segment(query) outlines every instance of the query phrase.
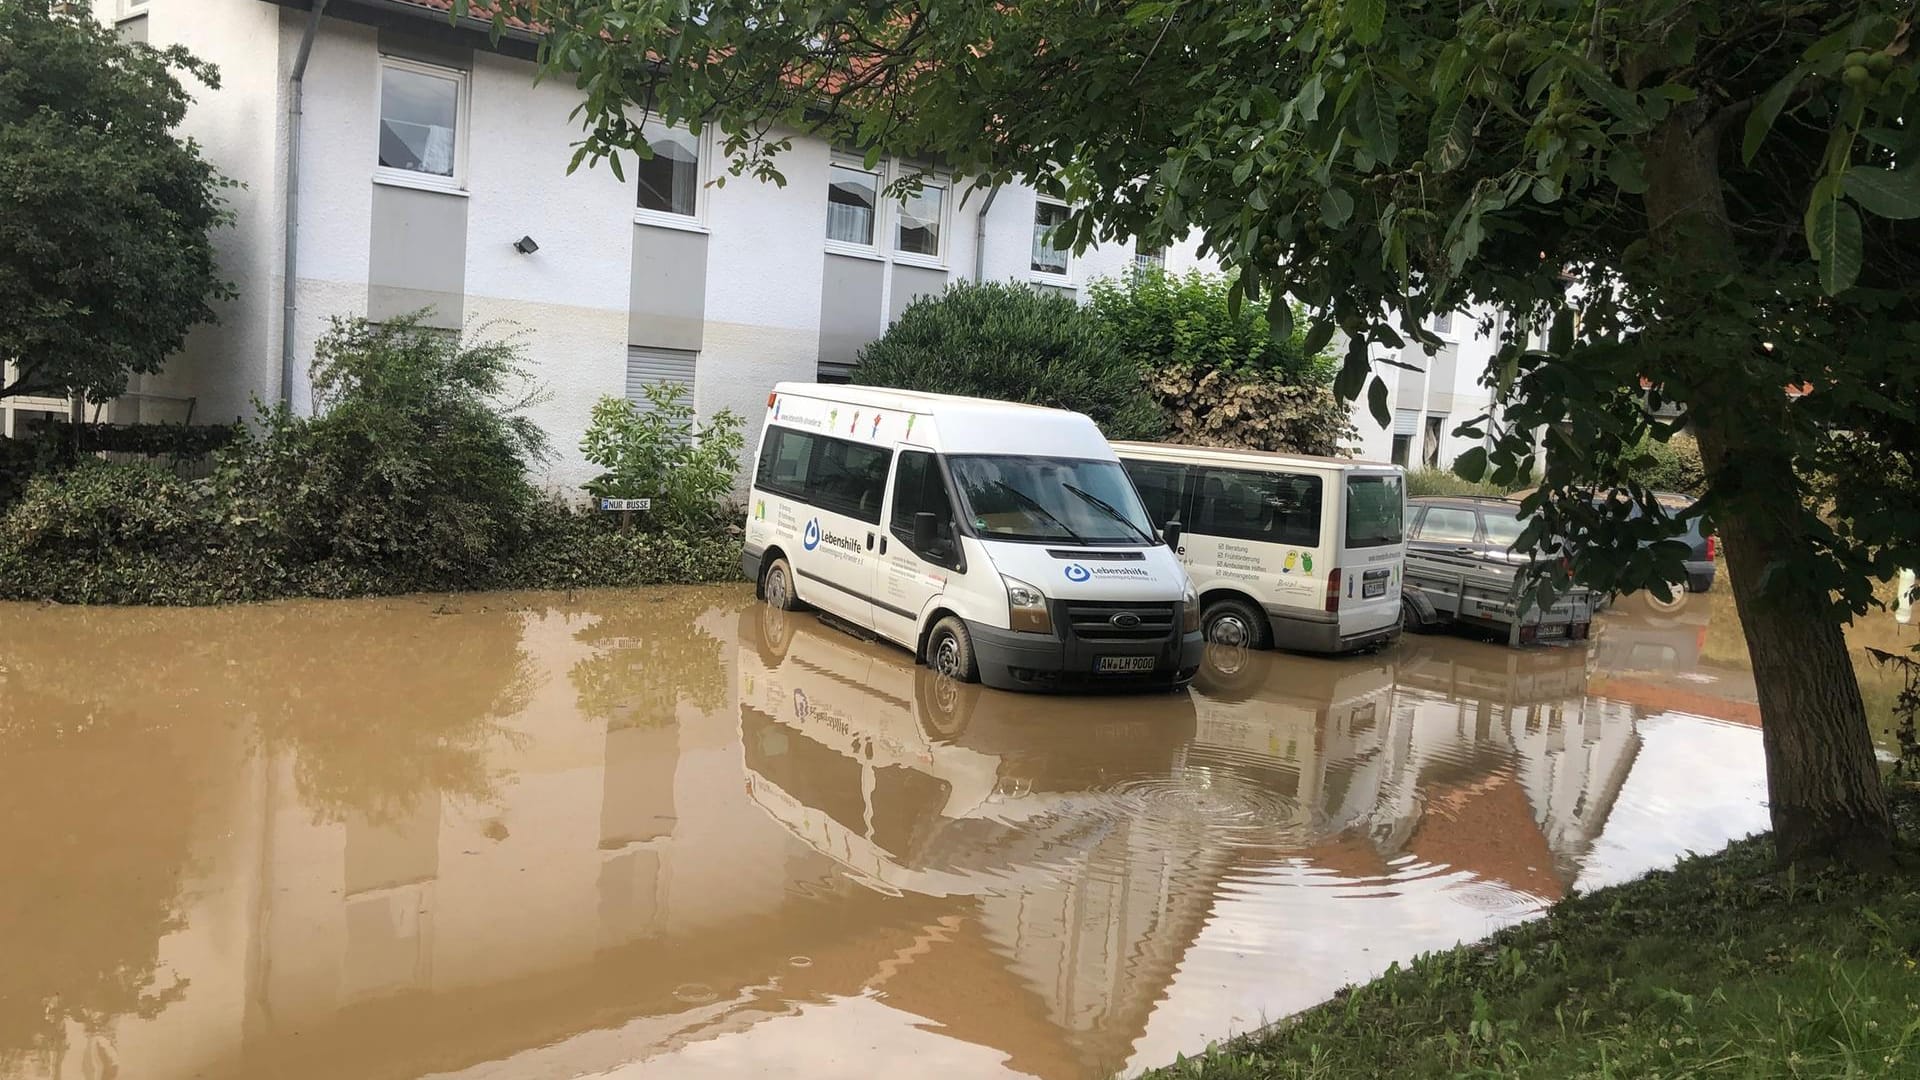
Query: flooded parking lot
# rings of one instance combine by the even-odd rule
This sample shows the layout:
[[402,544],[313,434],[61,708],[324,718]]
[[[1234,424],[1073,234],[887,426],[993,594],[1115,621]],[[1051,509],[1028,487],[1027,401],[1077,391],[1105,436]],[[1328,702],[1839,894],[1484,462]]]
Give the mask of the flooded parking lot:
[[1726,651],[1725,605],[1610,613],[1582,647],[1525,651],[1424,636],[1377,655],[1331,661],[1220,650],[1190,694],[1095,699],[1021,697],[955,685],[806,616],[770,612],[744,587],[635,593],[490,595],[174,611],[0,607],[0,1078],[855,1076],[886,1073],[1092,1077],[1139,1069],[1312,1004],[1397,960],[1487,933],[1568,893],[1617,881],[1764,827],[1764,776],[1751,677]]

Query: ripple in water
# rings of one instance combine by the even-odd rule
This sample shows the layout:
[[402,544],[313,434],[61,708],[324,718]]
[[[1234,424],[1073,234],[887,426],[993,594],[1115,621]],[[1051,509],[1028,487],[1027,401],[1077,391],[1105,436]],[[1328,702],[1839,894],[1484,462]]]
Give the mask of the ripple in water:
[[1128,817],[1136,828],[1177,832],[1186,840],[1198,839],[1194,833],[1204,834],[1206,845],[1239,848],[1293,846],[1312,838],[1315,816],[1295,799],[1260,787],[1230,773],[1218,773],[1210,775],[1163,778],[1142,777],[1122,782],[1105,792],[1112,797],[1111,810]]

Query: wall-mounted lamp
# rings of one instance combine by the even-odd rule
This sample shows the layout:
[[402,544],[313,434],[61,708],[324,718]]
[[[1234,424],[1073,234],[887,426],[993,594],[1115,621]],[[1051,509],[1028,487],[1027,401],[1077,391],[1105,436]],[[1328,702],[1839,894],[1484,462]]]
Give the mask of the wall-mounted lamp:
[[512,245],[515,250],[523,255],[530,255],[539,250],[539,245],[529,236],[523,236]]

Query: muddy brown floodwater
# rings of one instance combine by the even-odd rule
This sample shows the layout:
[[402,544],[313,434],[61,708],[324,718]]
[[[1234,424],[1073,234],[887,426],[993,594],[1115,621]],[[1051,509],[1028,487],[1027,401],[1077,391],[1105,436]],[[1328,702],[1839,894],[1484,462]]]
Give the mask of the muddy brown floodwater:
[[1135,1070],[1307,1006],[1388,965],[1525,918],[1564,893],[1617,881],[1764,827],[1762,758],[1750,675],[1715,652],[1711,605],[1681,617],[1615,611],[1587,646],[1521,652],[1449,638],[1414,638],[1383,654],[1332,661],[1219,651],[1192,693],[1098,700],[1012,696],[944,683],[894,651],[755,604],[744,587],[563,597],[539,594],[288,604],[182,611],[0,607],[0,1077],[90,1080],[966,1075],[1093,1077]]

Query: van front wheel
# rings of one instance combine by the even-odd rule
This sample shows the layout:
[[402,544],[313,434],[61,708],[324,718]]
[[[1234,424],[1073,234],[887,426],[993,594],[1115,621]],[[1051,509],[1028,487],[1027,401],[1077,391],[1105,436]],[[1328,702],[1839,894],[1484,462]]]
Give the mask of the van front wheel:
[[965,683],[975,682],[978,677],[978,668],[970,634],[961,618],[950,615],[938,620],[929,634],[926,650],[926,663],[933,671]]
[[1225,597],[1209,603],[1203,611],[1202,620],[1203,635],[1206,641],[1220,645],[1239,646],[1251,649],[1265,649],[1270,647],[1270,628],[1264,615],[1253,603],[1234,597]]

